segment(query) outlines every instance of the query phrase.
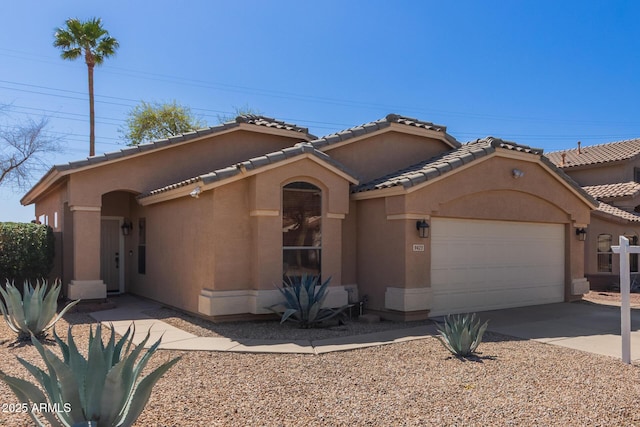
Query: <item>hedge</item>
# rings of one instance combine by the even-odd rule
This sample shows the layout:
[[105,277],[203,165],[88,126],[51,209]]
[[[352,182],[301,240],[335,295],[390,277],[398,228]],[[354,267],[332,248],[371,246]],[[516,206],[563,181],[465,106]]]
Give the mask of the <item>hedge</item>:
[[54,237],[53,230],[49,226],[30,223],[22,223],[0,222],[0,280],[3,285],[7,279],[14,282],[21,287],[23,280],[30,280],[34,283],[36,279],[47,278],[53,267],[54,249]]

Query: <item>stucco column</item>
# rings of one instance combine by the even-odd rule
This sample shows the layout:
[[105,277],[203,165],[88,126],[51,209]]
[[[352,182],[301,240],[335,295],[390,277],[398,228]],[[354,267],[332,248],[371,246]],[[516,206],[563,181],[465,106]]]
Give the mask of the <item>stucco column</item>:
[[581,241],[576,234],[576,230],[583,228],[587,228],[587,224],[574,223],[567,226],[567,242],[566,246],[568,265],[567,273],[569,286],[566,287],[565,298],[568,301],[580,299],[582,295],[589,292],[590,285],[585,276],[584,261],[585,263],[585,241]]
[[69,207],[72,215],[73,239],[73,266],[72,279],[68,286],[67,295],[69,299],[101,299],[106,298],[106,286],[100,278],[100,250],[101,206],[80,206],[76,205]]

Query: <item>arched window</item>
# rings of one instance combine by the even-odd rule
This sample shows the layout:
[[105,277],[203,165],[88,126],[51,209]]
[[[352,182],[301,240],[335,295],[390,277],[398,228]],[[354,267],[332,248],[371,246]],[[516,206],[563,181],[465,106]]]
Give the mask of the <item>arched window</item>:
[[321,271],[322,225],[322,194],[321,189],[312,184],[305,182],[293,182],[283,187],[282,196],[282,222],[283,244],[283,276],[291,278],[299,277],[304,274],[320,276]]
[[612,252],[611,248],[612,242],[612,234],[599,234],[597,240],[597,264],[598,272],[612,272]]

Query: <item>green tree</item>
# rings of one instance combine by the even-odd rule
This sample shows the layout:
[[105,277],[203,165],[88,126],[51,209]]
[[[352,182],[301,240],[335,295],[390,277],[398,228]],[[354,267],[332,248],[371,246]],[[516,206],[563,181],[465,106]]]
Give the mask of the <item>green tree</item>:
[[118,130],[123,136],[128,145],[133,146],[142,143],[156,140],[189,132],[206,126],[206,125],[193,115],[189,107],[180,105],[175,101],[168,103],[160,103],[158,102],[150,103],[143,101],[129,112],[124,126]]
[[94,99],[94,67],[103,63],[104,59],[114,55],[119,45],[118,41],[109,35],[108,31],[104,29],[100,18],[93,18],[86,21],[81,21],[76,18],[71,18],[66,21],[66,27],[60,27],[55,32],[53,45],[62,50],[61,57],[66,60],[74,60],[83,56],[88,69],[88,78],[90,113],[90,156],[95,156],[95,122]]

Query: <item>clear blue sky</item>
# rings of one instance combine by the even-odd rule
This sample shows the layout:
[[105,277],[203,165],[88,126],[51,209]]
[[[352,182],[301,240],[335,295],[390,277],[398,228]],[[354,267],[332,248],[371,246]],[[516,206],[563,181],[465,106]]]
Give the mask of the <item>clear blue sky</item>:
[[[88,154],[88,102],[86,65],[81,61],[63,61],[52,44],[54,30],[70,17],[102,17],[104,25],[122,45],[116,54],[95,72],[97,154],[122,149],[119,131],[128,111],[139,101],[172,101],[190,106],[206,123],[217,124],[217,114],[231,113],[233,106],[248,106],[269,116],[310,127],[311,132],[319,136],[384,117],[393,112],[448,126],[448,132],[462,142],[491,135],[552,151],[575,146],[578,139],[587,145],[640,137],[640,2],[628,1],[344,1],[177,1],[173,0],[49,1],[22,0],[6,2],[0,15],[0,104],[11,104],[11,113],[0,118],[2,126],[11,126],[30,118],[49,117],[49,131],[60,138],[65,151],[49,160],[52,165],[85,158]],[[18,202],[24,190],[0,188],[0,221],[30,221],[33,217],[33,206],[22,208]]]

